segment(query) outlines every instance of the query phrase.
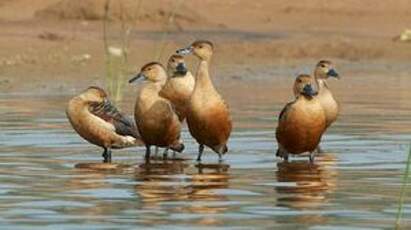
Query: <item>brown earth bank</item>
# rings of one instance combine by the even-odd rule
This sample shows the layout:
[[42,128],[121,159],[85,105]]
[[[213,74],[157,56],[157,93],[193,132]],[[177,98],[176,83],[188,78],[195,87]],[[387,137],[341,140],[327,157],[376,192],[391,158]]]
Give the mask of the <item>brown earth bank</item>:
[[[353,0],[332,1],[318,0],[302,1],[262,0],[258,1],[230,0],[179,1],[165,0],[150,1],[146,0],[119,0],[110,2],[108,17],[108,39],[111,45],[119,47],[122,39],[121,24],[131,28],[130,35],[129,55],[130,73],[138,68],[146,62],[153,61],[160,52],[163,63],[175,49],[186,45],[196,39],[211,39],[216,45],[216,54],[213,62],[215,71],[220,75],[235,79],[271,79],[300,71],[310,71],[311,66],[319,59],[327,58],[334,60],[346,75],[371,74],[381,74],[402,75],[410,73],[411,43],[396,42],[392,39],[403,30],[411,27],[411,2],[404,0],[393,1]],[[0,93],[68,93],[81,89],[90,84],[103,84],[105,71],[103,41],[103,23],[106,0],[0,0]],[[170,20],[173,10],[175,18]],[[163,49],[162,40],[166,41]]]

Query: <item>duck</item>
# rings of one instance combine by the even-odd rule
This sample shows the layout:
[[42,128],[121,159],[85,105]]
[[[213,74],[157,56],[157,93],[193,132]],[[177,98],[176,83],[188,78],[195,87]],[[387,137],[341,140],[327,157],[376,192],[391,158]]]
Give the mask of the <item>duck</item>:
[[327,78],[332,77],[337,79],[341,78],[337,72],[334,67],[332,62],[327,60],[320,60],[317,64],[314,70],[314,76],[317,82],[318,86],[318,95],[317,97],[321,104],[325,112],[326,117],[327,121],[327,128],[336,121],[339,113],[339,103],[335,99],[332,93],[327,84]]
[[309,151],[309,156],[310,162],[314,162],[315,151],[320,142],[322,136],[326,129],[326,116],[322,105],[318,97],[317,85],[314,78],[310,75],[306,74],[299,74],[294,83],[294,92],[298,93],[296,98],[285,106],[281,112],[278,119],[278,125],[276,129],[276,137],[278,144],[277,156],[281,157],[286,161],[288,161],[288,155],[291,154],[298,155]]
[[66,110],[66,114],[70,123],[75,131],[83,138],[92,144],[102,147],[104,151],[102,155],[104,163],[110,163],[112,156],[112,149],[118,149],[135,146],[142,146],[143,142],[140,136],[136,126],[132,119],[122,114],[111,102],[108,98],[107,93],[102,89],[96,86],[91,86],[78,95],[70,99]]
[[194,89],[190,98],[189,105],[189,110],[187,116],[187,122],[190,133],[199,145],[197,161],[201,161],[201,159],[205,146],[208,147],[218,154],[220,162],[222,161],[222,157],[228,150],[227,142],[228,142],[232,129],[232,121],[228,106],[224,100],[217,91],[214,86],[210,77],[209,70],[209,65],[213,52],[214,46],[210,41],[202,40],[198,40],[191,44],[189,47],[177,50],[176,53],[182,55],[192,54],[200,60],[195,79]]
[[150,160],[150,147],[152,146],[165,148],[163,156],[165,159],[168,149],[181,153],[184,149],[184,145],[180,139],[181,129],[181,124],[171,102],[166,98],[161,96],[160,93],[166,82],[167,78],[167,74],[163,64],[156,62],[151,62],[144,65],[136,76],[129,80],[129,83],[133,83],[138,79],[143,79],[145,82],[137,94],[137,100],[135,106],[135,120],[139,132],[146,148],[145,159]]
[[171,101],[175,109],[180,121],[183,122],[187,115],[189,107],[189,101],[192,93],[194,89],[195,80],[191,72],[188,70],[183,56],[176,54],[172,54],[168,60],[167,65],[167,74],[168,78],[165,84],[159,94]]

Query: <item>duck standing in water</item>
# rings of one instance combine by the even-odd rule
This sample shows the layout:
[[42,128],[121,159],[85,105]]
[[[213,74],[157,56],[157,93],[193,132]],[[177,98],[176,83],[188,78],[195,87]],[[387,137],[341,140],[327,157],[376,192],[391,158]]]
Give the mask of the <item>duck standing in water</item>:
[[314,72],[314,76],[317,82],[318,86],[318,95],[317,97],[321,104],[324,110],[326,116],[327,124],[327,128],[334,122],[335,122],[338,116],[339,110],[339,105],[333,96],[332,92],[328,87],[326,80],[330,77],[333,77],[339,79],[339,74],[335,70],[333,66],[332,62],[325,60],[321,60],[316,66]]
[[111,162],[111,149],[115,149],[141,145],[143,145],[136,127],[133,121],[119,112],[107,98],[107,95],[103,89],[92,86],[79,95],[72,98],[69,102],[66,111],[67,116],[72,126],[77,133],[86,140],[91,143],[101,147],[104,149],[103,158],[106,163]]
[[324,110],[317,96],[316,83],[314,78],[309,75],[302,74],[297,77],[294,84],[294,90],[297,94],[296,99],[285,106],[279,115],[278,126],[276,130],[276,137],[278,144],[277,156],[281,157],[288,161],[288,154],[299,154],[309,152],[310,154],[310,161],[314,162],[314,153],[326,128],[326,118]]
[[187,48],[177,50],[178,54],[186,55],[192,53],[201,60],[197,71],[194,89],[189,102],[190,108],[187,117],[187,122],[190,133],[196,140],[199,144],[199,151],[197,160],[201,161],[202,154],[204,150],[204,146],[207,146],[219,155],[220,162],[222,159],[222,155],[228,151],[227,143],[232,129],[232,123],[228,107],[214,87],[209,75],[209,65],[213,52],[213,44],[208,41],[196,41]]
[[181,124],[176,113],[175,112],[171,103],[169,100],[159,95],[167,79],[167,74],[163,66],[159,63],[155,62],[151,62],[143,66],[137,76],[129,80],[129,84],[142,77],[146,81],[138,93],[135,109],[135,120],[142,139],[146,146],[146,152],[145,157],[148,161],[150,157],[150,146],[165,147],[164,158],[166,154],[169,148],[174,151],[181,152],[184,150],[184,146],[180,140]]
[[161,91],[160,95],[170,100],[174,107],[181,122],[185,119],[188,113],[189,109],[189,104],[190,98],[194,88],[195,83],[195,79],[191,73],[187,68],[183,56],[175,54],[169,58],[167,66],[167,73],[168,77],[167,81]]

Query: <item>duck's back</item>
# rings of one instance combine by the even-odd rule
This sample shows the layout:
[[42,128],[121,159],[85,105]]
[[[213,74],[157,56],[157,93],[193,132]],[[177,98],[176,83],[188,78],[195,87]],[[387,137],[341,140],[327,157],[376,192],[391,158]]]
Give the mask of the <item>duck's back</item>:
[[[78,134],[90,143],[103,147],[121,148],[140,144],[138,137],[133,136],[139,134],[134,130],[131,129],[136,128],[132,124],[124,123],[124,118],[119,113],[115,115],[122,117],[116,117],[112,114],[105,114],[105,116],[92,113],[89,108],[84,106],[84,105],[79,97],[71,99],[66,110],[67,117],[75,130]],[[127,134],[122,135],[120,132],[127,132]]]
[[66,112],[67,116],[70,122],[77,133],[82,137],[91,143],[100,146],[104,147],[107,140],[111,139],[110,133],[114,132],[115,129],[114,126],[106,122],[102,119],[89,113],[86,109],[82,107],[81,102],[79,98],[76,97],[70,100]]
[[303,99],[298,99],[293,103],[291,103],[286,106],[280,115],[279,122],[276,132],[276,138],[283,148],[289,153],[296,154],[313,151],[319,143],[326,126],[326,121],[324,112],[321,105],[318,100],[314,99],[310,101],[306,101]]

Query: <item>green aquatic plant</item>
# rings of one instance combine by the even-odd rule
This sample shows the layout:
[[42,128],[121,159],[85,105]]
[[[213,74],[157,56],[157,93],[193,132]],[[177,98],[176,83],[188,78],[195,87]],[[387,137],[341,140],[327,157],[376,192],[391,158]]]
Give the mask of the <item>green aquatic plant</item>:
[[[117,103],[121,101],[123,94],[123,90],[125,83],[126,78],[128,74],[129,65],[128,61],[129,49],[129,39],[131,32],[132,27],[130,25],[127,21],[125,10],[122,1],[118,1],[120,8],[120,26],[121,30],[119,34],[120,34],[120,41],[109,41],[108,34],[109,34],[108,27],[110,20],[109,16],[111,0],[106,0],[104,7],[103,30],[103,37],[105,56],[106,80],[107,91],[112,98],[115,103]],[[141,0],[138,3],[136,11],[136,18],[139,12],[141,4]],[[111,43],[121,43],[118,45],[111,45]]]
[[406,164],[406,167],[404,172],[402,185],[400,194],[399,203],[396,219],[395,225],[395,229],[401,229],[401,220],[403,215],[403,211],[404,201],[406,194],[409,180],[411,172],[411,147],[410,147]]

